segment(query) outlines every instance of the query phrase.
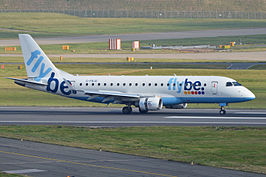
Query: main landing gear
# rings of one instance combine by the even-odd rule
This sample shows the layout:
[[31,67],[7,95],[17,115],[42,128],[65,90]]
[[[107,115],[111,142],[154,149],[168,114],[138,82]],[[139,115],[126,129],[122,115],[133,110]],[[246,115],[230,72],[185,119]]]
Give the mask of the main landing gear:
[[219,115],[225,115],[226,113],[225,106],[227,106],[227,103],[221,103],[219,104],[221,108],[220,109],[219,113],[221,114]]
[[132,107],[130,106],[126,106],[122,108],[122,113],[125,114],[130,114],[132,111]]

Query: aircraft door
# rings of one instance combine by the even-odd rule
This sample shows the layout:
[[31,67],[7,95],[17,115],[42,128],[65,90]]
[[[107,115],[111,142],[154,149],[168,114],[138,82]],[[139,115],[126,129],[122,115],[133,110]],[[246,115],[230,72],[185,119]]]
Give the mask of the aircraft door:
[[73,90],[72,91],[73,94],[76,94],[77,93],[76,88],[76,82],[73,80],[69,81],[71,82],[71,86]]
[[217,95],[218,93],[218,81],[212,81],[211,84],[211,89],[212,95]]
[[71,85],[73,89],[77,89],[75,87],[75,81],[73,80],[69,81],[71,82]]

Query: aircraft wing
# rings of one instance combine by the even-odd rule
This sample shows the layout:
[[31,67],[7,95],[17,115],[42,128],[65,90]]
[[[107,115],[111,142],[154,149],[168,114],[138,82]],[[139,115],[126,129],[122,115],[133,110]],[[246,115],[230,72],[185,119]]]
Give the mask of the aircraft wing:
[[15,81],[15,82],[19,84],[19,83],[23,84],[27,83],[39,85],[43,86],[47,86],[47,83],[35,82],[37,81],[25,79],[11,78],[7,77],[6,79],[10,79]]
[[85,95],[87,95],[92,96],[88,99],[94,99],[96,97],[102,97],[106,98],[102,101],[104,102],[111,101],[109,100],[114,100],[114,102],[121,102],[119,101],[125,102],[129,101],[127,102],[135,101],[139,100],[140,96],[141,95],[125,93],[121,92],[107,91],[103,91],[99,90],[101,91],[84,91]]

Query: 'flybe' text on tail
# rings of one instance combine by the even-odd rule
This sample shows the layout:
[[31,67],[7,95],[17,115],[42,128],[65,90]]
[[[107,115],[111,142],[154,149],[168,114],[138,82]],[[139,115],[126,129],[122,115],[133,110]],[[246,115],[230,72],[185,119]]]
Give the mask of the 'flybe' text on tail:
[[39,46],[32,38],[30,35],[26,34],[20,34],[19,37],[24,58],[24,62],[26,67],[27,75],[29,79],[34,79],[35,81],[39,81],[43,78],[49,77],[49,73],[53,72],[56,73],[59,71],[57,69],[45,54]]

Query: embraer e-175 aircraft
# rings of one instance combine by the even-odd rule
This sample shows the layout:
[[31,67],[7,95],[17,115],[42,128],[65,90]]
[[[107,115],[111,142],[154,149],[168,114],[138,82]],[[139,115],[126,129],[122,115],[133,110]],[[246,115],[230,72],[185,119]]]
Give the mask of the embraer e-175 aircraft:
[[29,34],[19,34],[20,41],[28,78],[26,79],[8,78],[15,81],[16,84],[33,89],[51,93],[71,98],[87,101],[109,104],[125,104],[122,110],[123,114],[128,114],[132,112],[131,105],[139,108],[140,113],[145,113],[162,109],[162,107],[175,109],[186,108],[187,103],[217,103],[221,106],[220,114],[226,114],[225,107],[230,103],[243,102],[255,99],[255,95],[249,90],[231,78],[216,76],[135,76],[75,76],[56,68],[46,55]]

